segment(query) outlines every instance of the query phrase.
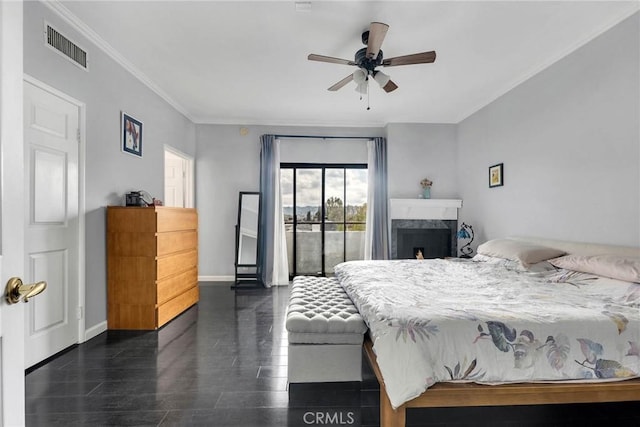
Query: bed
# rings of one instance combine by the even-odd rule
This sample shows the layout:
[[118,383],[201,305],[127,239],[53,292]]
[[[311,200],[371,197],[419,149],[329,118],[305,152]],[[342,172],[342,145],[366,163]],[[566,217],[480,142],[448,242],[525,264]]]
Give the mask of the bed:
[[381,384],[381,426],[404,425],[405,408],[412,407],[507,405],[619,401],[640,401],[640,282],[640,249],[523,238],[509,238],[488,242],[478,248],[479,255],[470,260],[450,259],[424,260],[354,261],[336,266],[336,275],[368,325],[370,338],[364,347]]

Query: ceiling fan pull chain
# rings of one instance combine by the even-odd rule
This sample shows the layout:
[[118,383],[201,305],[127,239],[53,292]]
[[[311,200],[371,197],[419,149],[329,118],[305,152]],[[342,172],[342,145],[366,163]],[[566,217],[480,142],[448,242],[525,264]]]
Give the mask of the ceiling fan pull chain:
[[367,111],[371,110],[370,109],[370,99],[369,82],[367,78]]

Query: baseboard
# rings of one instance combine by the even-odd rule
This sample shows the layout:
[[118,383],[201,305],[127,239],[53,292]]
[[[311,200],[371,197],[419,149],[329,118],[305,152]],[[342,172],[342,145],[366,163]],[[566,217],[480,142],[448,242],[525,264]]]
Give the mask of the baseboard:
[[107,331],[107,321],[103,321],[92,327],[86,330],[85,331],[85,342],[89,340],[106,331]]
[[[198,281],[201,282],[232,282],[235,280],[235,276],[231,275],[227,276],[198,276]],[[202,283],[199,284],[202,285],[206,285],[208,284]],[[216,286],[219,283],[215,283]],[[211,284],[213,283],[208,283]]]

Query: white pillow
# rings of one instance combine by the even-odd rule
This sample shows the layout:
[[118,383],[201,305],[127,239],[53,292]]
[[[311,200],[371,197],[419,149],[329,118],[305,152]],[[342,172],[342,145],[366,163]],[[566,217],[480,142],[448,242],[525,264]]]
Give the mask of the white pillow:
[[593,274],[629,282],[640,282],[640,258],[604,254],[591,256],[575,255],[568,255],[549,260],[549,262],[557,267],[569,270]]
[[521,262],[526,267],[539,262],[565,255],[564,251],[548,247],[511,239],[494,239],[482,244],[478,246],[477,253],[484,255],[495,257],[508,259]]

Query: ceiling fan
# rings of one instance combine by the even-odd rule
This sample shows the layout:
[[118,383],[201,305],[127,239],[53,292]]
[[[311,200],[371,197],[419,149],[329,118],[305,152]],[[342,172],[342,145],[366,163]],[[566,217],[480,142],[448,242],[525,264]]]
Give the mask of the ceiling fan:
[[386,23],[372,22],[368,30],[362,33],[362,41],[367,47],[361,49],[356,52],[354,60],[350,60],[314,54],[308,55],[308,60],[347,65],[359,67],[356,71],[328,88],[329,91],[336,91],[352,81],[357,83],[357,91],[362,94],[367,92],[369,75],[387,92],[391,92],[399,87],[387,75],[376,69],[379,65],[384,67],[428,63],[433,63],[436,58],[436,51],[430,51],[384,59],[382,50],[380,49],[389,27]]

